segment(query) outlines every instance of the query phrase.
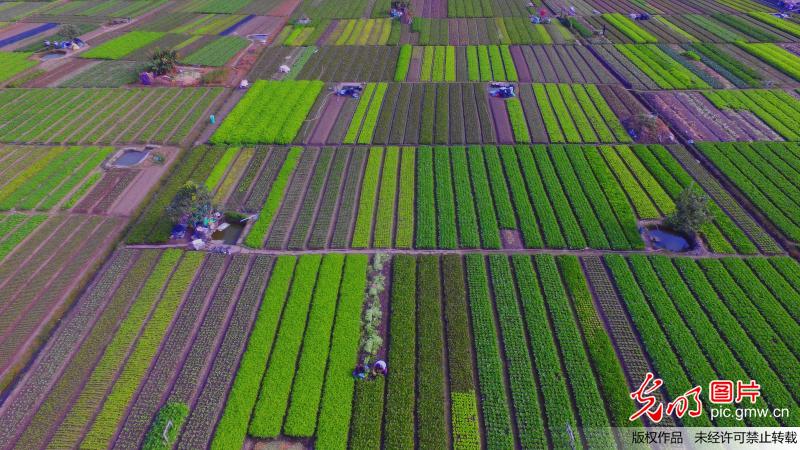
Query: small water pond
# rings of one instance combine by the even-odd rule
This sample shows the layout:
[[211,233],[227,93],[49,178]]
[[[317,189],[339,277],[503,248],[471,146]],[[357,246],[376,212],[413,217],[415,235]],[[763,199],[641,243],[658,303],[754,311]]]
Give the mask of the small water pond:
[[663,249],[672,252],[685,252],[691,250],[693,247],[693,243],[683,236],[679,234],[662,229],[653,228],[648,230],[651,244],[656,248]]
[[223,230],[219,230],[214,232],[211,236],[212,240],[222,240],[225,245],[234,245],[237,243],[240,236],[244,228],[244,224],[238,223],[233,223]]
[[50,52],[45,54],[39,59],[43,61],[64,57],[66,54],[66,52],[56,51],[52,52]]
[[133,166],[140,163],[146,158],[150,151],[144,151],[128,149],[123,152],[123,154],[114,161],[114,165],[121,167],[128,167]]
[[267,34],[249,34],[251,35],[247,35],[247,39],[262,42],[266,42],[267,39],[269,35]]

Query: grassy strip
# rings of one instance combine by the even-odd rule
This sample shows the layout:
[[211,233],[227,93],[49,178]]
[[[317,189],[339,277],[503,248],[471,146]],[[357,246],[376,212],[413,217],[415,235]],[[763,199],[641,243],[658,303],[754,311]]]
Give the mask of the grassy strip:
[[354,450],[379,450],[381,446],[381,434],[382,416],[375,412],[384,410],[385,377],[379,377],[372,381],[361,381],[356,383],[353,401],[353,414],[351,424],[350,442],[348,448]]
[[441,306],[441,289],[439,277],[440,271],[438,256],[426,255],[418,258],[417,287],[417,360],[416,373],[417,379],[425,381],[418,384],[418,395],[416,399],[417,421],[417,441],[421,449],[441,449],[447,446],[447,436],[445,422],[444,399],[444,369],[442,363],[444,359],[442,311]]
[[436,212],[434,196],[434,180],[433,151],[431,147],[427,146],[418,147],[417,153],[416,202],[416,232],[415,247],[420,248],[436,248],[436,243],[437,230],[436,223]]
[[361,129],[362,123],[366,114],[372,97],[376,89],[376,84],[372,83],[368,83],[361,96],[353,118],[343,141],[344,144],[353,144],[355,143]]
[[324,388],[321,400],[316,445],[320,448],[345,450],[349,428],[353,394],[355,387],[352,370],[356,357],[360,332],[360,320],[365,287],[368,259],[367,255],[346,255],[344,270],[339,291],[339,302],[332,337]]
[[404,147],[401,151],[400,183],[398,196],[397,217],[397,223],[395,241],[395,247],[400,248],[410,248],[412,244],[414,232],[415,176],[415,161],[416,149],[412,147]]
[[398,255],[392,258],[392,287],[388,358],[392,366],[387,376],[387,403],[392,406],[384,411],[385,432],[384,441],[386,448],[399,450],[413,448],[415,440],[414,424],[415,400],[415,380],[416,362],[415,353],[416,331],[416,259],[410,255]]
[[370,147],[367,164],[362,183],[357,216],[351,246],[354,248],[365,248],[369,246],[372,234],[372,227],[375,205],[380,179],[380,174],[383,156],[383,147]]
[[240,148],[238,147],[230,147],[225,151],[212,170],[205,182],[205,185],[210,192],[214,192],[234,159],[238,155]]
[[368,144],[372,142],[373,137],[384,98],[388,85],[385,83],[378,83],[373,97],[369,105],[369,108],[365,116],[362,128],[358,138],[358,144]]
[[438,228],[438,248],[452,249],[458,247],[458,241],[456,221],[456,217],[449,152],[449,148],[445,147],[436,147],[434,150],[436,207]]

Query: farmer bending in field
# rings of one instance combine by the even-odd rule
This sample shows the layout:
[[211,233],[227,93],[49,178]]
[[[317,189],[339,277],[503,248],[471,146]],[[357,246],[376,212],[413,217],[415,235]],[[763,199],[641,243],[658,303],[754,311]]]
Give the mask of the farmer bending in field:
[[387,366],[385,361],[381,360],[378,360],[374,365],[372,369],[373,378],[379,375],[385,376],[387,373]]

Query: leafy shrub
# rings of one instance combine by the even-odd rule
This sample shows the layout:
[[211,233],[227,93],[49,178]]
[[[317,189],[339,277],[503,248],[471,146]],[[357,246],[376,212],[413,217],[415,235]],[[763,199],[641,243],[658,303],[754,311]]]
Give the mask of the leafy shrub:
[[[189,414],[189,408],[185,403],[169,402],[160,409],[153,422],[144,440],[142,448],[146,450],[171,449],[177,441],[183,424]],[[167,435],[167,441],[163,438]]]

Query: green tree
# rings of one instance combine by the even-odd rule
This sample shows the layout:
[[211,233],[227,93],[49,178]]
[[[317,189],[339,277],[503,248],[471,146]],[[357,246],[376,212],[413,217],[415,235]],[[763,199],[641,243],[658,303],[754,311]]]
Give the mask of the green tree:
[[695,235],[703,225],[710,222],[713,218],[709,208],[709,201],[707,196],[702,192],[696,189],[690,187],[681,192],[676,202],[676,209],[664,222],[668,227],[691,236]]
[[210,216],[214,209],[212,203],[212,195],[204,184],[199,185],[190,180],[180,188],[173,199],[171,203],[167,208],[167,213],[174,222],[179,222],[186,216],[190,225],[197,223]]
[[156,75],[163,75],[173,71],[178,60],[177,52],[175,50],[167,49],[157,49],[151,54],[147,69],[148,71],[152,72]]

